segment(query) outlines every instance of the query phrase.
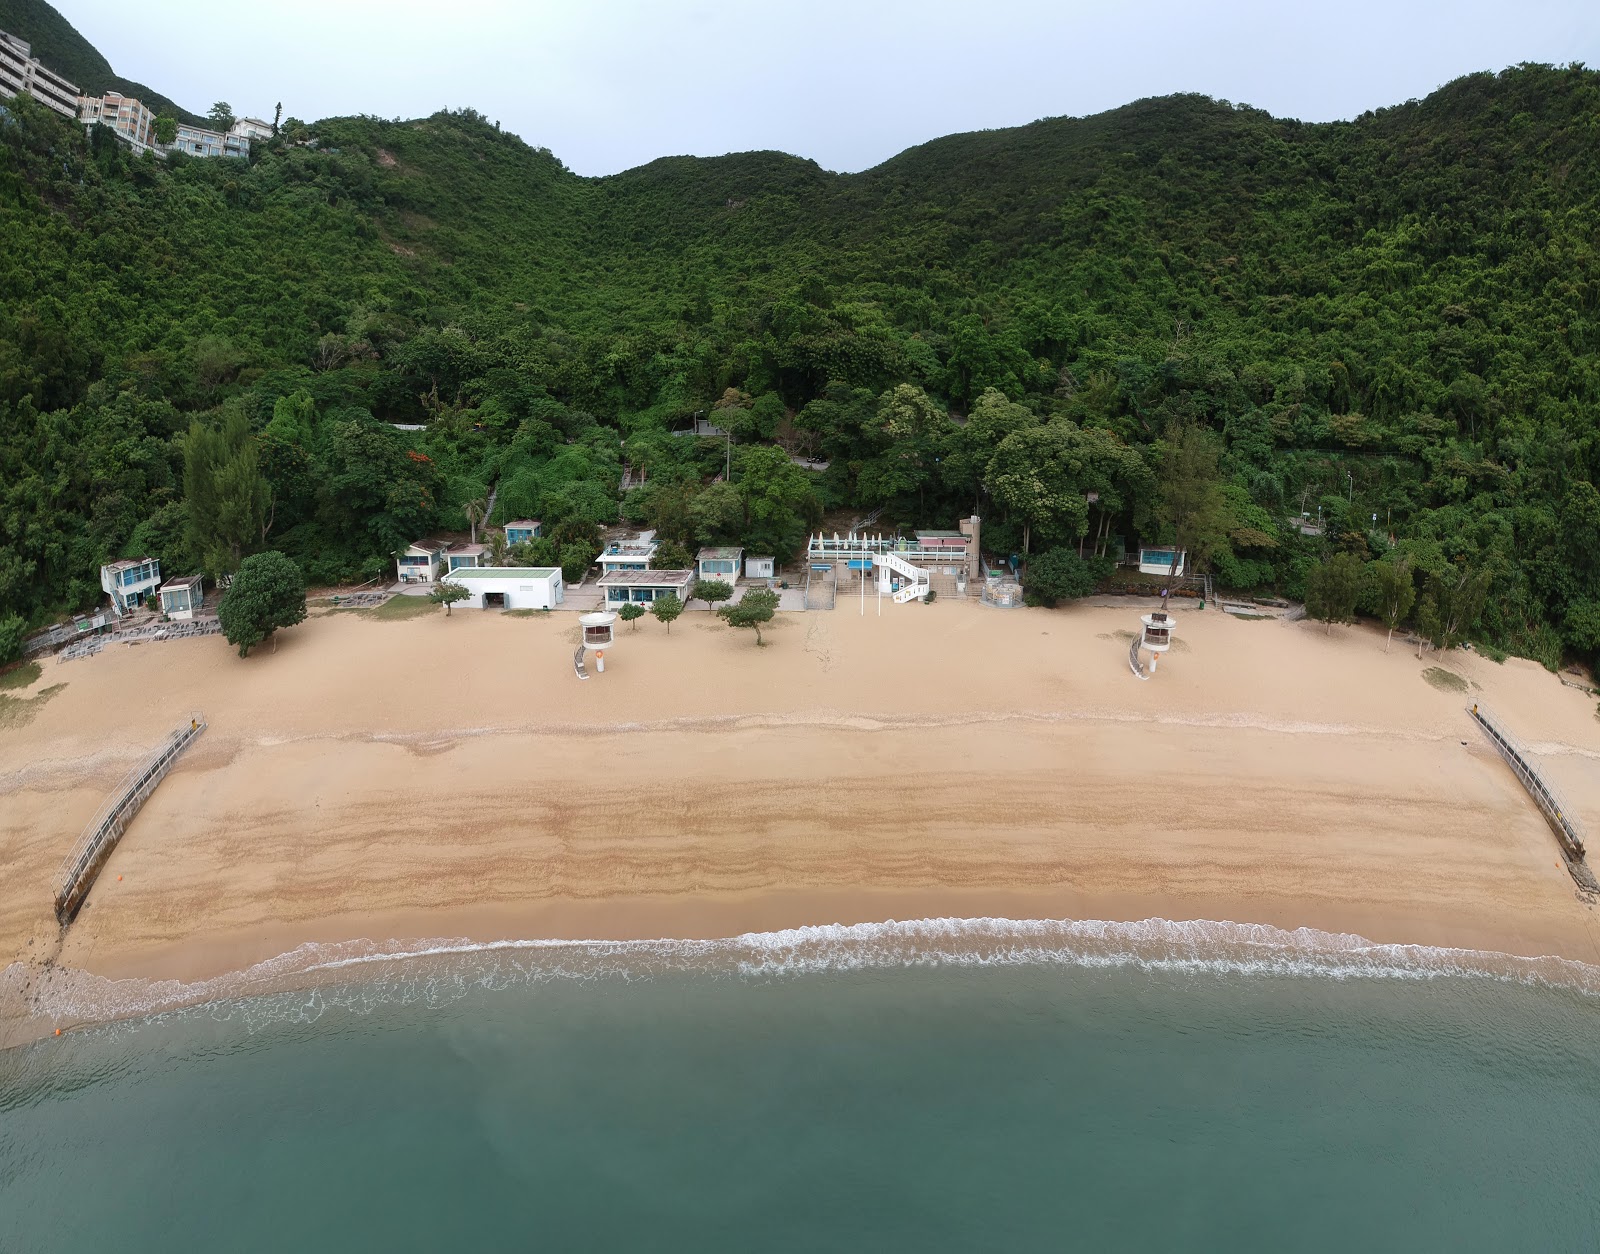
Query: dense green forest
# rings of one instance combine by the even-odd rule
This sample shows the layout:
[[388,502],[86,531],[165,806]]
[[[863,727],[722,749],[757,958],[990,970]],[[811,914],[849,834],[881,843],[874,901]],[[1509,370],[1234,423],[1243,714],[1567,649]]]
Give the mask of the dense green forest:
[[[467,529],[466,509],[499,485],[494,518],[543,517],[552,536],[528,559],[586,565],[600,525],[622,517],[655,526],[677,547],[725,540],[790,554],[826,510],[885,508],[889,524],[943,526],[976,509],[995,553],[1083,552],[1098,576],[1115,539],[1182,542],[1229,588],[1313,596],[1333,555],[1404,563],[1426,628],[1455,605],[1454,633],[1554,663],[1600,645],[1600,72],[1525,65],[1462,78],[1428,97],[1346,122],[1308,125],[1193,95],[1141,101],[1104,115],[938,139],[855,176],[774,152],[666,160],[592,180],[466,109],[405,122],[362,117],[295,123],[246,162],[142,159],[20,100],[0,117],[0,608],[33,623],[94,602],[102,559],[154,553],[170,570],[226,570],[262,548],[287,552],[314,582],[378,574],[398,546],[433,529]],[[732,441],[671,435],[699,413],[732,433]],[[625,463],[644,483],[618,497]],[[790,455],[827,460],[815,474]]]

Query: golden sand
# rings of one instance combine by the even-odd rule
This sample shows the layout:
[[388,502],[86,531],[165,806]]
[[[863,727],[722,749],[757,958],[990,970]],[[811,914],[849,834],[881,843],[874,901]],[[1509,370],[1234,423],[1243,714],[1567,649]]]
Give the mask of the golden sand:
[[[123,771],[195,710],[211,725],[132,824],[58,953],[60,962],[105,974],[203,976],[237,968],[307,941],[428,935],[562,937],[714,936],[797,925],[936,915],[1101,918],[1215,918],[1600,962],[1595,910],[1576,894],[1542,818],[1463,712],[1479,699],[1530,745],[1590,830],[1600,834],[1600,727],[1593,700],[1523,660],[1497,665],[1469,652],[1424,658],[1370,630],[1228,617],[1179,607],[1178,644],[1148,683],[1129,674],[1127,632],[1138,627],[1138,605],[1005,611],[951,601],[865,609],[844,602],[833,612],[778,616],[766,649],[702,611],[620,632],[602,677],[574,678],[575,615],[516,617],[470,611],[388,623],[343,612],[316,617],[244,661],[220,637],[109,648],[91,660],[48,662],[32,691],[67,684],[27,723],[0,726],[0,965],[58,952],[51,902],[59,863]],[[1449,669],[1472,685],[1465,695],[1427,682],[1428,667]]]

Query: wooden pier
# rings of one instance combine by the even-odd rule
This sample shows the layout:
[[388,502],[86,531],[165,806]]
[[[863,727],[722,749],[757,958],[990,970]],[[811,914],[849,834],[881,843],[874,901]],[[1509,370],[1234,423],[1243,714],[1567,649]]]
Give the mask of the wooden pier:
[[1475,703],[1467,711],[1520,780],[1554,831],[1569,873],[1580,888],[1589,893],[1600,893],[1600,884],[1586,863],[1586,844],[1573,811],[1544,779],[1533,765],[1531,755]]
[[71,923],[81,908],[100,871],[133,818],[182,753],[208,726],[203,716],[196,716],[186,725],[174,732],[144,760],[133,768],[83,832],[74,848],[62,865],[54,904],[58,922],[64,926]]

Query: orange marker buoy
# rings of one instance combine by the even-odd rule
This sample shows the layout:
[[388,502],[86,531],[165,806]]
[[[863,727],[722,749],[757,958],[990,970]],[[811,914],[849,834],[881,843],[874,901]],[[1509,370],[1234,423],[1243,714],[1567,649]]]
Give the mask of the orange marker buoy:
[[119,874],[117,878],[119,882],[121,882],[123,878],[123,876]]
[[61,1034],[61,1029],[57,1028],[55,1031],[55,1035],[59,1037]]

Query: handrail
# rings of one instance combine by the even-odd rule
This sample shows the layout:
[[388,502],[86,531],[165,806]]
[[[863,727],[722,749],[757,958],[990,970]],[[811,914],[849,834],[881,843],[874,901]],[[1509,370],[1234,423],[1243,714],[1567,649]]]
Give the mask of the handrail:
[[87,825],[60,868],[55,904],[58,919],[65,924],[75,916],[90,888],[100,866],[136,812],[187,746],[205,730],[207,725],[203,715],[195,714],[189,726],[176,730],[144,759],[132,768]]
[[1580,886],[1592,892],[1597,890],[1595,878],[1585,862],[1586,846],[1583,834],[1568,803],[1543,777],[1533,765],[1526,749],[1475,702],[1468,711],[1524,786],[1555,832],[1571,873]]

